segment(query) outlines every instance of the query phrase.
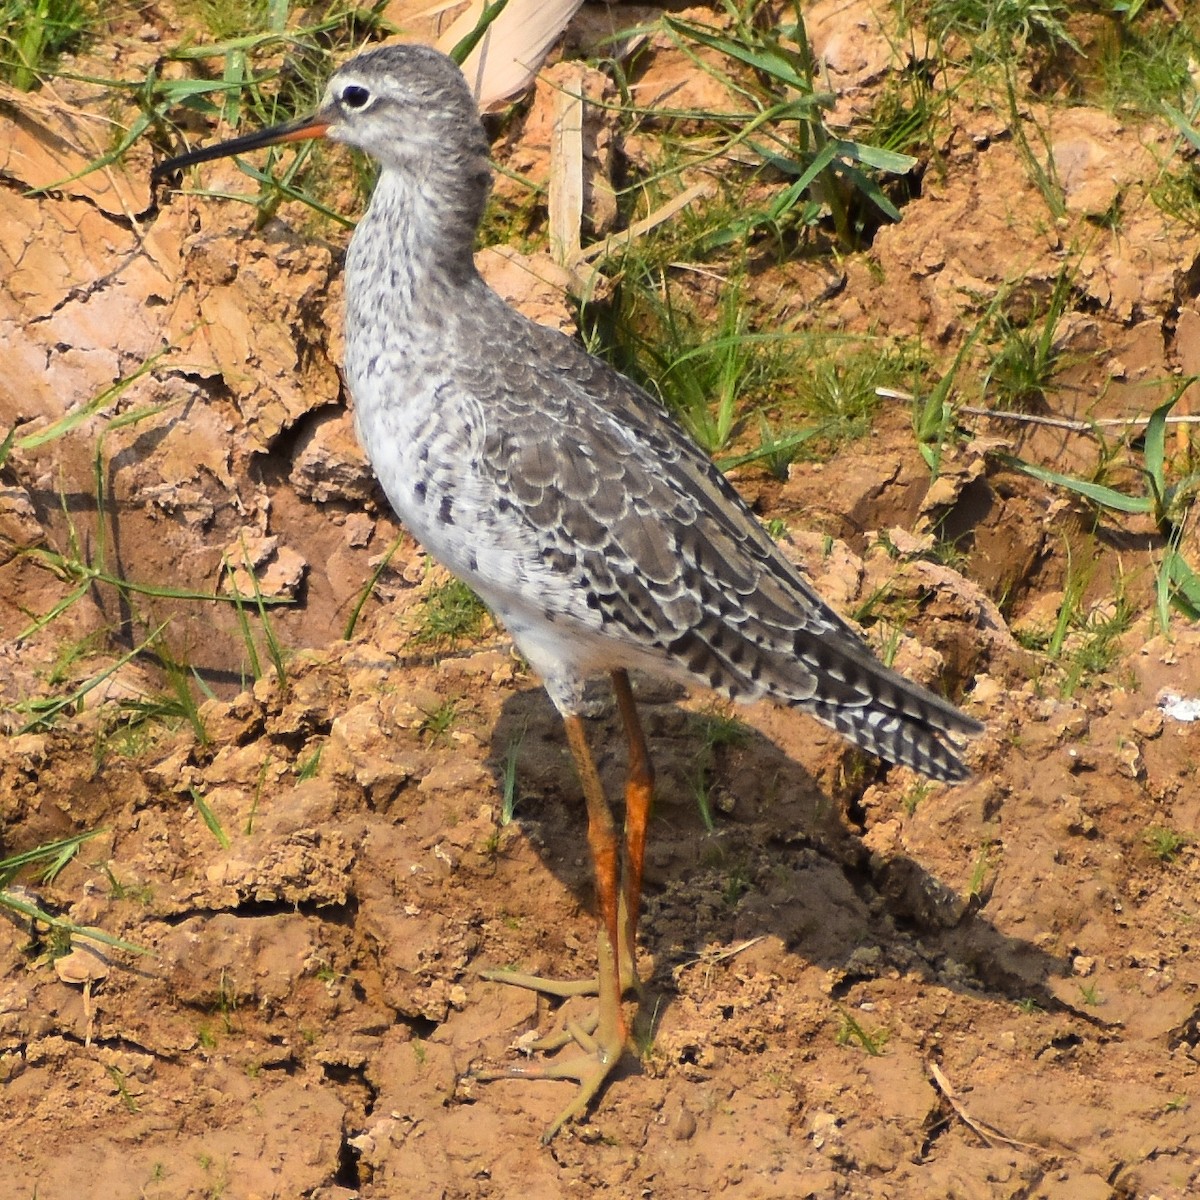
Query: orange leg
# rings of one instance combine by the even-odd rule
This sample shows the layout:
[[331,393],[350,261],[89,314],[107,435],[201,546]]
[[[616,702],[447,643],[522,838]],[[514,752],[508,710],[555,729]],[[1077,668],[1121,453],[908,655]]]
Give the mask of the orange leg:
[[582,783],[588,814],[588,838],[596,883],[600,921],[599,940],[599,998],[600,1020],[596,1037],[601,1045],[624,1045],[628,1038],[628,1030],[621,1004],[621,985],[616,967],[618,947],[621,943],[619,914],[620,870],[618,839],[611,810],[605,798],[601,781],[588,745],[582,720],[575,714],[564,718],[568,742]]
[[552,1139],[562,1125],[585,1111],[619,1061],[628,1043],[629,1031],[621,1001],[622,985],[616,951],[621,942],[621,910],[624,906],[620,881],[620,858],[617,831],[586,738],[582,721],[576,714],[564,717],[568,741],[581,782],[588,811],[588,839],[594,869],[600,918],[597,979],[580,985],[497,971],[483,972],[483,977],[555,995],[597,994],[599,1012],[594,1020],[568,1024],[563,1035],[542,1040],[536,1048],[554,1049],[574,1040],[584,1053],[565,1059],[473,1073],[480,1080],[515,1077],[576,1080],[580,1085],[570,1104],[557,1116],[543,1136],[544,1143]]
[[629,746],[629,769],[625,794],[626,810],[623,864],[616,828],[587,740],[582,720],[576,714],[563,717],[567,738],[584,793],[588,816],[588,839],[594,871],[600,920],[598,939],[598,977],[592,981],[568,982],[502,971],[483,971],[483,978],[562,997],[590,994],[598,995],[598,1012],[580,1023],[569,1022],[561,1032],[538,1041],[534,1048],[553,1051],[573,1041],[584,1053],[565,1059],[473,1073],[480,1080],[515,1077],[576,1080],[580,1086],[570,1104],[557,1116],[542,1139],[548,1142],[565,1122],[582,1114],[597,1094],[627,1048],[629,1029],[621,1001],[624,990],[640,986],[636,971],[636,932],[640,907],[647,826],[653,787],[653,770],[626,671],[613,672],[612,681]]
[[654,772],[627,672],[619,669],[611,674],[618,707],[625,729],[629,750],[629,763],[625,794],[625,857],[623,883],[625,918],[619,950],[622,981],[628,985],[636,985],[636,940],[640,909],[647,829],[653,794]]

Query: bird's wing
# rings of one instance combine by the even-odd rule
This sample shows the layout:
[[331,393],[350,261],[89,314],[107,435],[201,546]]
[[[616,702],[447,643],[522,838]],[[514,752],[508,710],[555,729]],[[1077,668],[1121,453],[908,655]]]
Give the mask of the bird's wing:
[[[765,695],[801,705],[818,695],[822,703],[860,708],[883,701],[886,707],[946,730],[972,730],[976,725],[947,702],[885,669],[855,631],[819,597],[800,570],[785,558],[727,480],[649,394],[563,336],[535,325],[521,331],[533,343],[520,354],[529,378],[509,376],[493,402],[503,407],[484,443],[484,464],[536,534],[557,571],[572,577],[591,610],[723,693],[748,699]],[[538,395],[539,437],[528,435],[531,395]]]

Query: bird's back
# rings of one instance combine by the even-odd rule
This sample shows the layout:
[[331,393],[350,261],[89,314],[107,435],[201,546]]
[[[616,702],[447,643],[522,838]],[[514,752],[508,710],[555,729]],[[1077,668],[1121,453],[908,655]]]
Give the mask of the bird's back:
[[643,668],[700,683],[743,702],[765,697],[807,710],[867,750],[939,778],[961,779],[966,771],[941,735],[974,732],[979,726],[943,699],[887,670],[781,552],[712,462],[649,394],[564,336],[526,320],[480,282],[467,301],[456,305],[441,338],[480,349],[420,367],[420,386],[392,384],[422,395],[402,434],[407,461],[390,474],[372,454],[390,499],[427,548],[477,589],[509,629],[561,708],[572,708],[585,677],[618,667]]

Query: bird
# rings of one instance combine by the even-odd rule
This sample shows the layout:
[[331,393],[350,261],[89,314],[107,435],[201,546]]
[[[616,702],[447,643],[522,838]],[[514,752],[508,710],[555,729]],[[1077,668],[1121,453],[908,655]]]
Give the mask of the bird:
[[[424,44],[392,44],[365,51],[337,68],[313,114],[165,160],[153,173],[163,178],[200,162],[320,136],[367,153],[381,168],[368,208],[353,233],[345,259],[344,373],[360,443],[394,511],[424,549],[480,595],[540,679],[562,720],[584,797],[599,919],[596,978],[569,984],[499,972],[484,975],[559,995],[590,991],[598,997],[595,1015],[545,1044],[563,1052],[527,1065],[474,1073],[481,1079],[517,1076],[572,1080],[579,1086],[544,1136],[585,1115],[631,1046],[623,996],[638,989],[636,941],[654,773],[631,685],[630,671],[701,685],[735,701],[771,700],[807,712],[864,751],[951,784],[970,777],[957,745],[983,727],[952,703],[887,668],[787,559],[729,482],[654,397],[569,337],[523,317],[483,281],[472,253],[491,183],[488,140],[470,89],[453,60]],[[608,676],[629,748],[622,831],[604,792],[585,728],[585,683]]]

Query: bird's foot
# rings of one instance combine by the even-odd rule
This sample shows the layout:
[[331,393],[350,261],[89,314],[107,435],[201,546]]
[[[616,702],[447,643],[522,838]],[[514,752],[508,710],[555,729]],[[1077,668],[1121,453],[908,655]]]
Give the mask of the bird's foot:
[[[502,1068],[475,1070],[470,1073],[473,1078],[484,1082],[506,1079],[574,1080],[580,1085],[572,1100],[554,1119],[542,1136],[542,1144],[548,1144],[564,1124],[577,1118],[585,1112],[623,1056],[628,1044],[628,1038],[621,1022],[606,1033],[599,1032],[601,1026],[613,1024],[602,1020],[598,1008],[581,1021],[566,1020],[561,1030],[528,1044],[525,1048],[534,1051],[547,1051],[559,1049],[572,1042],[579,1047],[580,1053],[561,1059],[532,1063],[515,1064]],[[515,982],[506,977],[509,973],[497,972],[501,982]],[[584,991],[571,994],[589,994]]]
[[597,976],[581,980],[561,980],[502,969],[489,970],[479,972],[481,978],[487,980],[538,992],[556,998],[566,999],[578,996],[599,995],[599,980]]
[[[478,973],[482,979],[534,991],[552,998],[565,1000],[579,997],[600,996],[600,976],[577,980],[557,979],[504,969],[487,969]],[[601,1024],[600,1006],[596,1006],[580,1020],[565,1019],[562,1027],[535,1040],[523,1042],[521,1048],[523,1052],[550,1052],[574,1042],[580,1045],[586,1044],[576,1034],[581,1030],[590,1037]],[[622,997],[632,996],[640,1001],[642,994],[642,984],[634,966],[632,954],[626,952],[621,955],[619,982]]]
[[580,1085],[573,1099],[544,1132],[543,1142],[548,1143],[565,1123],[582,1115],[596,1096],[629,1047],[629,1033],[620,997],[631,990],[641,992],[631,949],[625,948],[615,956],[603,932],[598,939],[600,970],[596,978],[568,981],[497,969],[481,972],[484,979],[536,991],[555,998],[570,999],[579,996],[598,996],[598,1005],[582,1019],[565,1018],[560,1029],[520,1046],[526,1052],[553,1052],[574,1043],[579,1052],[560,1059],[511,1065],[507,1067],[472,1071],[472,1077],[481,1081],[517,1078],[526,1079],[575,1080]]
[[[480,977],[487,980],[538,992],[556,999],[571,999],[576,997],[599,996],[599,977],[580,980],[561,980],[507,970],[486,970],[480,972]],[[573,1042],[585,1046],[579,1035],[580,1031],[589,1039],[601,1022],[598,1006],[580,1020],[566,1018],[559,1029],[533,1040],[521,1039],[520,1048],[522,1052],[553,1052]]]

